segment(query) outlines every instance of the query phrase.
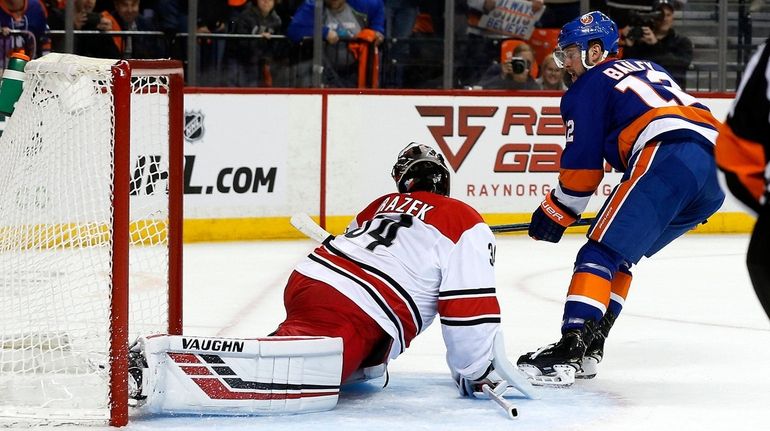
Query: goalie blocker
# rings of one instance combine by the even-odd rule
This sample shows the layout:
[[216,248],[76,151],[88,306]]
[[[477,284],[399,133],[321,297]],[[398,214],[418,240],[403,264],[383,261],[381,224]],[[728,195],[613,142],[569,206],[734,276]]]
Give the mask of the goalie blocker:
[[186,336],[155,335],[141,338],[130,348],[130,379],[131,396],[142,408],[151,413],[167,413],[247,415],[317,412],[333,409],[337,403],[341,379],[343,346],[341,338],[315,337],[271,337],[252,339],[234,339]]

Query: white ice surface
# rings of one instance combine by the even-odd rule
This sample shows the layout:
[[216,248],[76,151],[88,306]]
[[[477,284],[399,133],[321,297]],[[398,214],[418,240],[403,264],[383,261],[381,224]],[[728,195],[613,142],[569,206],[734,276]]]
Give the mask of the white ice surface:
[[[610,334],[597,378],[578,382],[573,388],[542,390],[540,400],[513,399],[519,409],[519,419],[511,422],[492,401],[461,399],[448,375],[439,325],[435,324],[413,342],[407,352],[390,364],[390,384],[382,390],[382,381],[358,385],[343,392],[336,410],[314,414],[268,417],[133,416],[127,430],[337,430],[524,430],[770,430],[770,325],[756,299],[744,267],[746,235],[687,235],[650,259],[644,259],[634,271],[635,277],[624,311]],[[283,318],[282,289],[293,265],[314,247],[310,240],[237,243],[194,244],[185,246],[185,330],[187,334],[253,337],[270,333]],[[558,340],[563,302],[575,254],[584,241],[583,235],[569,235],[558,245],[536,242],[524,236],[497,237],[497,290],[502,309],[508,354],[513,361],[522,353]]]

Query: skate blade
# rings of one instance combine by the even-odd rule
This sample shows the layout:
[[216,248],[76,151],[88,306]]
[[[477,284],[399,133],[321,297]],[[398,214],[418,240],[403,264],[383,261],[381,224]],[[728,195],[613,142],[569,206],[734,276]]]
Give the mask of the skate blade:
[[568,387],[574,384],[576,371],[575,368],[569,365],[553,365],[554,373],[546,375],[538,368],[532,365],[526,364],[519,364],[518,367],[527,376],[527,380],[534,386],[555,387],[563,388]]
[[588,356],[583,358],[580,370],[575,373],[575,379],[593,379],[596,375],[598,371],[598,361],[593,357]]

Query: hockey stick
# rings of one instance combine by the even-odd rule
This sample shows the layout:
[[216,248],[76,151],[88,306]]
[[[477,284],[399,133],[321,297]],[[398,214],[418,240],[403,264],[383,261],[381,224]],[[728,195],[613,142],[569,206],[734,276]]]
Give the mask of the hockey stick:
[[[490,228],[493,233],[503,233],[512,232],[525,231],[529,229],[530,223],[528,222],[526,223],[507,224],[499,225],[491,225]],[[589,226],[596,218],[586,218],[578,220],[568,227]]]
[[295,228],[309,238],[321,243],[333,237],[330,233],[325,230],[320,226],[306,213],[298,213],[291,216],[290,222]]
[[518,409],[514,404],[504,399],[503,396],[509,385],[504,379],[496,385],[494,389],[487,384],[482,385],[482,391],[492,400],[505,410],[507,417],[512,420],[518,418]]

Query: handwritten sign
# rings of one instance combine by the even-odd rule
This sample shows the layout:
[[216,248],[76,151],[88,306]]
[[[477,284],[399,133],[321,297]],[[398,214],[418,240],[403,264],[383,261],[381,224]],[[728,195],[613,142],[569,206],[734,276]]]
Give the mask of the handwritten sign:
[[495,8],[488,13],[481,16],[479,20],[478,27],[488,31],[526,40],[530,38],[533,31],[535,22],[539,20],[544,11],[545,7],[541,8],[537,13],[533,12],[531,2],[526,0],[497,0]]

